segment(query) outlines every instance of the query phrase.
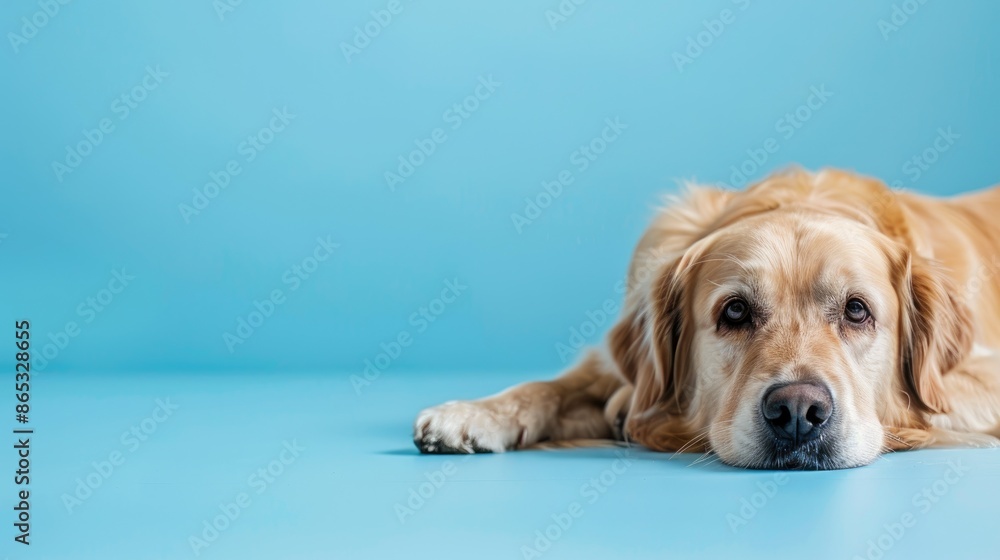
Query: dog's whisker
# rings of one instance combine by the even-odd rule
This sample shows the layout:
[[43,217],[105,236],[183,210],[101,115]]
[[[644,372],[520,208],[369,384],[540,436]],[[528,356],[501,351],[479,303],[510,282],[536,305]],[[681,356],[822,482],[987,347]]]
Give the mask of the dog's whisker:
[[721,457],[717,454],[713,452],[708,452],[710,453],[706,453],[705,457],[696,461],[689,466],[699,465],[703,467],[711,465],[721,461]]
[[699,443],[703,441],[708,438],[710,427],[702,432],[702,434],[695,437],[690,440],[671,455],[670,459],[673,459],[678,454],[682,453],[686,450]]
[[686,467],[691,467],[702,463],[711,457],[714,453],[710,451],[704,453],[697,459],[688,465]]

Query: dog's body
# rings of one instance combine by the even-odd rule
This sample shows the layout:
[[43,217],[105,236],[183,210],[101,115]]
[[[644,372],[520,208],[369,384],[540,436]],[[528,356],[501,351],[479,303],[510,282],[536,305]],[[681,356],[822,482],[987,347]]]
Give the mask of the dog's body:
[[946,201],[893,191],[877,181],[838,171],[811,173],[794,171],[773,176],[743,192],[696,188],[659,214],[639,242],[630,266],[623,314],[601,347],[588,352],[579,363],[554,381],[527,383],[482,400],[448,403],[422,411],[415,424],[415,442],[422,452],[496,452],[527,447],[541,442],[586,439],[626,439],[659,451],[714,451],[727,463],[746,467],[839,468],[867,464],[884,451],[940,444],[994,445],[1000,426],[1000,187]]

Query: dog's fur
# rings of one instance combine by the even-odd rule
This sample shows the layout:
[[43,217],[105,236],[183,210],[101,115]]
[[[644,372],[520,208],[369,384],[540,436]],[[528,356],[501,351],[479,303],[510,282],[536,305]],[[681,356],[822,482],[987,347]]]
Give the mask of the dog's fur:
[[[600,438],[634,441],[656,451],[713,451],[727,464],[755,468],[842,468],[868,464],[884,451],[948,444],[994,446],[1000,426],[1000,187],[943,201],[892,190],[879,181],[840,171],[807,172],[795,170],[775,175],[741,192],[694,186],[659,213],[638,244],[631,263],[623,312],[601,347],[588,352],[578,364],[553,381],[525,383],[483,400],[447,403],[420,412],[415,424],[415,444],[425,453],[497,452],[528,447],[540,443]],[[834,399],[832,425],[815,444],[791,454],[776,450],[761,417],[761,399],[769,387],[802,380],[825,384]],[[726,299],[738,296],[748,302],[754,320],[743,327],[730,327],[719,316]],[[851,297],[861,299],[873,318],[864,325],[845,320],[844,307]]]

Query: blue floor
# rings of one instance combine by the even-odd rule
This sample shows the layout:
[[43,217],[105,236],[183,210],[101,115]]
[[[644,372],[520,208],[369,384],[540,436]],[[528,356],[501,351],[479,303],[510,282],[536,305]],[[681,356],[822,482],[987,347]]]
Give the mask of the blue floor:
[[1000,496],[1000,450],[936,450],[893,454],[866,468],[835,472],[757,472],[732,469],[692,454],[676,457],[637,450],[593,449],[469,456],[420,456],[410,442],[411,421],[418,409],[447,399],[477,397],[535,376],[523,374],[410,375],[389,371],[356,393],[345,374],[137,374],[130,376],[38,374],[33,385],[32,494],[31,547],[4,545],[9,558],[130,560],[190,558],[264,559],[399,558],[841,558],[994,557],[1000,543],[997,501]]

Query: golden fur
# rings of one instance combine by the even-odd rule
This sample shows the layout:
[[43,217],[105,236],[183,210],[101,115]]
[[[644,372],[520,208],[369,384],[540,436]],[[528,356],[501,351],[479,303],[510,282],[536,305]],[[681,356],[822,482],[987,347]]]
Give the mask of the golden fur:
[[[741,192],[694,186],[658,214],[637,245],[629,270],[624,310],[602,346],[587,353],[580,363],[555,380],[525,384],[479,401],[446,403],[423,411],[416,420],[414,441],[423,452],[505,451],[548,441],[602,438],[626,439],[660,451],[713,451],[728,464],[759,468],[843,468],[869,463],[884,451],[947,444],[993,446],[1000,435],[1000,205],[1000,187],[946,200],[893,191],[877,180],[831,169],[813,174],[797,170],[777,174]],[[819,442],[794,456],[774,451],[760,417],[760,401],[770,387],[804,380],[824,384],[834,397],[834,420]],[[734,329],[720,321],[723,304],[735,294],[752,302],[754,322]],[[871,312],[871,321],[861,325],[843,319],[847,299],[860,298]]]

